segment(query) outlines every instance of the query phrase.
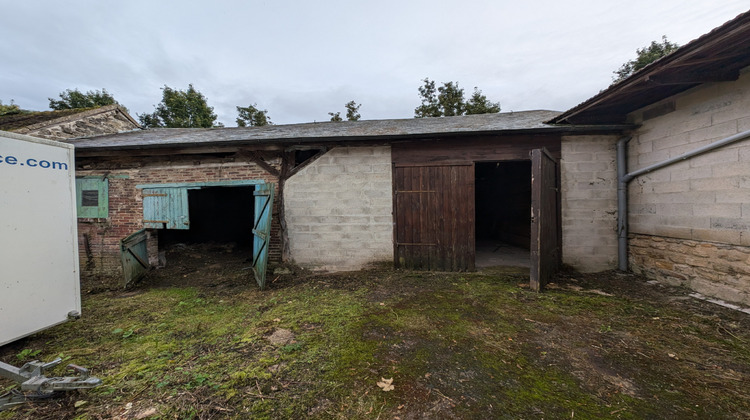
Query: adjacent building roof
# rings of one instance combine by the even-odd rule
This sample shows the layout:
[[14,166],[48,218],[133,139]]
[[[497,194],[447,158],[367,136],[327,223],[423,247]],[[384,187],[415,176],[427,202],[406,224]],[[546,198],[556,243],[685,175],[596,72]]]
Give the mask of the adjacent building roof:
[[750,12],[746,12],[732,20],[676,50],[671,54],[654,62],[620,82],[613,85],[583,103],[553,118],[548,122],[559,124],[615,124],[624,123],[629,113],[704,83],[737,80],[741,69],[750,66]]
[[0,130],[5,131],[14,131],[25,127],[34,126],[40,124],[44,124],[55,120],[64,118],[91,109],[88,108],[84,109],[72,109],[38,112],[29,112],[25,111],[15,114],[9,114],[0,116]]
[[528,111],[448,117],[358,121],[352,122],[326,122],[263,126],[259,127],[214,128],[200,129],[195,128],[151,129],[87,138],[65,140],[81,151],[138,149],[156,147],[181,147],[207,145],[241,145],[271,143],[295,143],[331,141],[384,140],[430,138],[449,135],[508,134],[527,134],[595,130],[600,132],[604,129],[621,130],[624,126],[600,127],[557,127],[543,122],[559,115],[558,111],[537,110]]
[[117,111],[125,118],[131,122],[134,127],[141,127],[120,105],[114,104],[106,106],[90,108],[81,108],[49,111],[25,112],[0,116],[0,130],[22,133],[28,133],[49,127],[72,122],[86,118],[113,111]]

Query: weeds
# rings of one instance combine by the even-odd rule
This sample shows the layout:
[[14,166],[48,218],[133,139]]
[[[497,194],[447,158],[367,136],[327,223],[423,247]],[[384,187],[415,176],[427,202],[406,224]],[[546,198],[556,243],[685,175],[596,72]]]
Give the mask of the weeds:
[[[0,359],[47,359],[59,355],[90,368],[105,384],[52,405],[37,404],[0,413],[0,419],[32,417],[104,418],[152,413],[161,418],[463,418],[614,418],[743,417],[750,412],[750,395],[742,385],[750,379],[747,320],[697,316],[699,309],[613,293],[608,295],[561,289],[538,294],[517,286],[525,280],[516,272],[444,274],[382,271],[322,276],[260,292],[249,284],[224,292],[198,287],[153,288],[125,298],[109,293],[85,296],[82,320],[43,332],[23,341],[23,349],[0,348]],[[271,344],[267,338],[280,329],[292,331],[295,339],[282,345]]]
[[16,355],[17,359],[20,360],[25,360],[33,358],[42,352],[40,350],[24,349]]

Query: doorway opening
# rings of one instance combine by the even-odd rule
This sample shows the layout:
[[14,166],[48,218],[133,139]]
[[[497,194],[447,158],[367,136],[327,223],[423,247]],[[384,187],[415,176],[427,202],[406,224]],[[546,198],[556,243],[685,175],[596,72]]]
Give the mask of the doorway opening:
[[178,244],[190,246],[195,245],[203,245],[223,247],[232,252],[239,251],[248,253],[252,250],[253,238],[253,219],[254,205],[253,186],[244,186],[240,187],[210,187],[188,190],[188,211],[190,223],[189,230],[164,229],[159,232],[159,248],[165,250]]
[[475,221],[476,249],[475,266],[479,268],[499,265],[530,267],[531,185],[531,161],[503,161],[501,162],[476,162],[475,167]]

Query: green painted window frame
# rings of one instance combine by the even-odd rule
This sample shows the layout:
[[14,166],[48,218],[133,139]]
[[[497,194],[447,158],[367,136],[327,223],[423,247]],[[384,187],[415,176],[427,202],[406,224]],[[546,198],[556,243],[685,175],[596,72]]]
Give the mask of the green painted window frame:
[[[108,179],[100,177],[82,177],[76,179],[76,196],[77,218],[108,218]],[[84,191],[97,191],[96,197],[97,201],[96,205],[84,205]],[[87,195],[87,200],[91,199],[91,195]]]

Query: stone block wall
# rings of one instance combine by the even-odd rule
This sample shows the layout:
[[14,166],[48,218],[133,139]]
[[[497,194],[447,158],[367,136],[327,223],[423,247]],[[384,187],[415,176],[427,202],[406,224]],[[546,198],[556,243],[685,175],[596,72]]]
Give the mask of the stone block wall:
[[[734,254],[750,246],[750,140],[744,140],[636,178],[629,185],[630,234],[634,235],[630,258],[633,269],[654,277],[677,281],[703,293],[735,301],[744,300],[750,291],[750,274],[734,261]],[[745,70],[738,81],[705,84],[629,115],[631,120],[642,125],[634,134],[629,146],[629,171],[635,170],[659,162],[744,131],[750,130],[750,73]],[[673,110],[656,117],[648,118],[654,109]],[[706,253],[711,250],[710,265],[706,266]]]
[[369,147],[336,147],[287,180],[284,187],[285,201],[285,210],[290,258],[299,265],[318,270],[355,270],[373,262],[393,259],[392,177],[390,146],[385,146]]
[[648,235],[635,234],[630,237],[630,262],[634,272],[664,281],[672,285],[685,286],[709,296],[750,305],[750,289],[747,282],[750,277],[750,247],[731,245],[717,242],[699,241]]
[[54,120],[14,130],[19,133],[55,140],[59,140],[119,133],[138,129],[141,127],[117,105],[105,106]]
[[617,250],[616,224],[617,214],[616,187],[616,148],[617,136],[563,136],[561,146],[561,202],[562,218],[563,262],[583,272],[594,272],[616,268]]
[[[111,289],[122,287],[122,271],[120,255],[120,240],[143,228],[143,205],[142,190],[136,188],[137,185],[159,183],[211,182],[220,181],[253,180],[260,179],[275,183],[278,191],[278,180],[253,162],[225,161],[217,159],[201,159],[174,156],[162,158],[144,158],[134,168],[132,163],[102,162],[92,166],[87,165],[76,169],[77,176],[98,176],[107,177],[109,181],[109,215],[107,219],[91,218],[78,218],[79,250],[82,279],[82,290]],[[280,232],[280,227],[278,215],[278,198],[274,202],[269,259],[273,261],[281,261]],[[151,262],[156,260],[158,229],[150,230],[150,238],[148,244]],[[277,169],[280,162],[272,162]]]

